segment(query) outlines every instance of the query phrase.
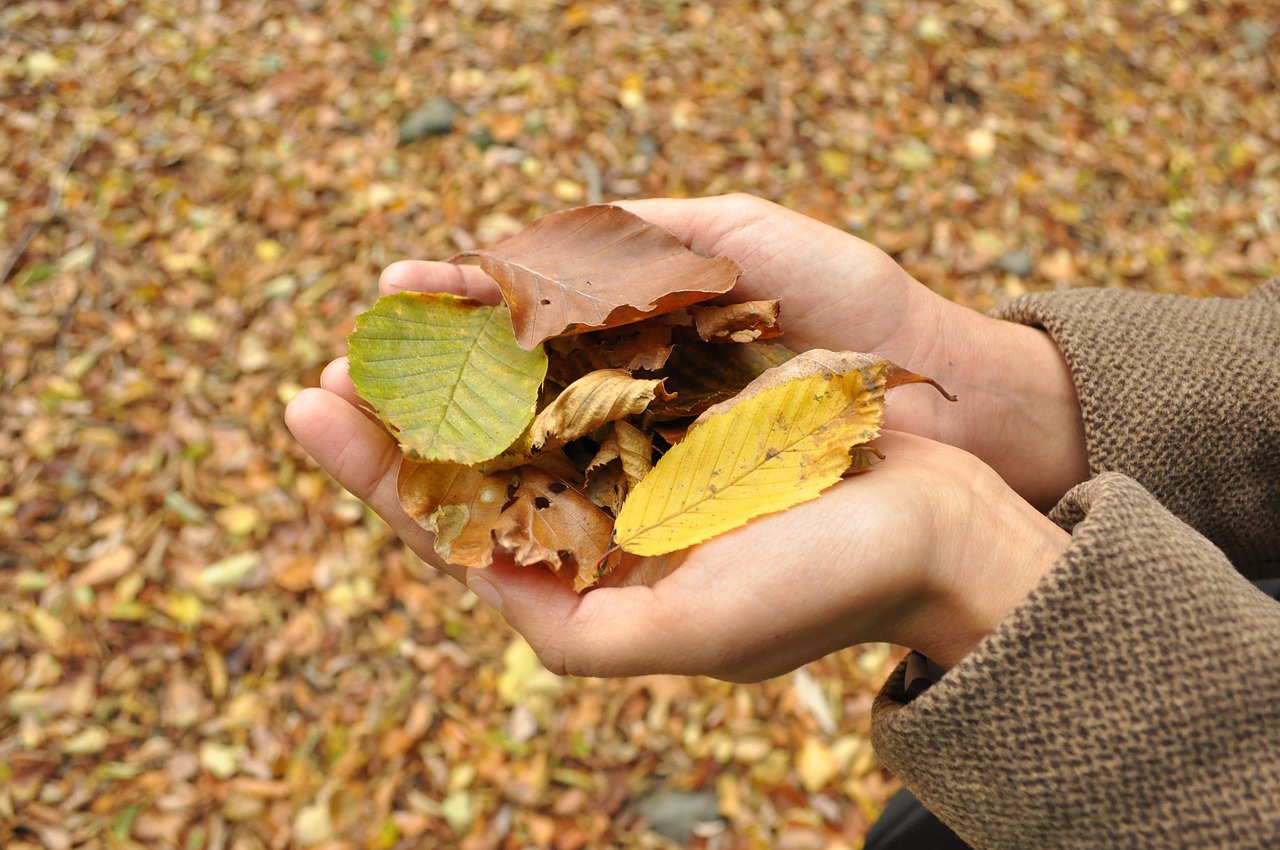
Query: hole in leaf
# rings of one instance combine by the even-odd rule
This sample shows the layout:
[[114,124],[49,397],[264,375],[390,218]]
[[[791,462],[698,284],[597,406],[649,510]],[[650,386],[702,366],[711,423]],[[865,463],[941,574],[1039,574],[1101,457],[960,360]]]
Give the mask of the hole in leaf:
[[549,484],[547,488],[549,492],[556,494],[561,493],[568,489],[567,485],[562,482],[557,481]]
[[545,306],[551,304],[551,301],[548,299],[540,299],[540,304]]
[[550,502],[547,498],[540,496],[534,498],[534,502],[535,508],[539,510],[544,510],[550,506]]

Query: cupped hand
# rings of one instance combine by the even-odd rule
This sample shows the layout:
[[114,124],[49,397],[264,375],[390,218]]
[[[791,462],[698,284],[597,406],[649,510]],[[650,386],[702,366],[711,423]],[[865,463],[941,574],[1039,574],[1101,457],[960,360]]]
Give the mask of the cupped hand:
[[876,442],[886,457],[869,472],[843,480],[815,500],[766,516],[654,565],[665,576],[651,586],[602,587],[580,595],[542,568],[518,566],[500,557],[485,571],[443,565],[432,549],[431,537],[401,510],[395,490],[399,455],[389,435],[340,396],[324,388],[303,391],[289,407],[289,423],[300,441],[344,486],[371,506],[419,556],[464,582],[524,636],[548,668],[563,675],[614,676],[666,673],[707,675],[731,681],[754,681],[777,675],[849,645],[885,640],[920,650],[945,667],[956,663],[1024,597],[1069,543],[1069,537],[1016,494],[985,464],[964,451],[913,435],[888,432]]
[[1016,606],[1067,547],[1070,537],[1013,492],[994,472],[966,452],[913,435],[889,432],[876,442],[886,456],[871,472],[845,479],[815,500],[764,517],[675,555],[679,565],[653,586],[601,587],[580,596],[545,571],[506,564],[470,572],[469,585],[529,641],[549,670],[575,675],[610,676],[667,673],[706,675],[735,682],[755,681],[784,673],[841,648],[870,641],[886,641],[915,648],[947,668],[964,656]]
[[[764,519],[680,555],[682,565],[654,587],[602,588],[580,598],[538,571],[499,563],[480,577],[439,561],[430,536],[402,511],[395,488],[400,450],[382,427],[359,410],[344,357],[329,364],[318,388],[304,390],[288,405],[287,422],[299,441],[345,488],[372,506],[417,555],[490,598],[497,591],[506,617],[531,641],[554,670],[602,675],[648,672],[702,672],[733,679],[765,677],[860,640],[893,640],[948,659],[994,624],[990,612],[1009,610],[1011,590],[1021,594],[1032,585],[1002,578],[982,584],[939,584],[938,577],[960,572],[937,529],[985,528],[955,507],[980,512],[991,508],[979,499],[940,499],[925,487],[914,500],[900,497],[934,469],[938,493],[960,494],[966,486],[962,466],[998,495],[1006,517],[1037,518],[1043,538],[1057,530],[1021,500],[1046,508],[1084,476],[1083,441],[1075,393],[1061,356],[1045,334],[955,306],[915,281],[883,252],[842,231],[748,195],[701,199],[632,201],[619,204],[672,232],[699,254],[733,257],[745,268],[734,298],[781,298],[786,342],[797,350],[821,348],[876,352],[913,371],[935,378],[962,400],[953,406],[927,393],[892,392],[887,425],[928,439],[896,435],[893,455],[873,473],[841,484],[817,501]],[[490,304],[501,299],[496,285],[475,266],[413,261],[390,265],[380,280],[380,294],[408,290],[464,294]],[[990,570],[1038,576],[1048,563],[1013,548]],[[927,515],[919,507],[951,505],[949,525]],[[964,551],[998,544],[1004,536],[984,533]],[[945,456],[955,469],[943,475],[938,463]]]
[[781,298],[783,342],[798,351],[815,348],[875,352],[912,371],[936,379],[960,400],[954,406],[935,394],[916,394],[899,400],[887,410],[886,426],[945,442],[973,453],[997,470],[1013,488],[1042,510],[1053,506],[1068,489],[1089,476],[1079,404],[1069,371],[1056,345],[1043,331],[989,317],[951,302],[920,284],[882,250],[848,233],[751,195],[733,195],[699,199],[654,199],[618,202],[620,206],[672,232],[698,254],[733,257],[745,270],[731,298]]

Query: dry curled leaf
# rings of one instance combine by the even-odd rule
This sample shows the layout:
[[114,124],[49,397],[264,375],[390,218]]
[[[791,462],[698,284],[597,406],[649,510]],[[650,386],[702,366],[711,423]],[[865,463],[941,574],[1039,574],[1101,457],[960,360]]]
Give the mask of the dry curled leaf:
[[744,302],[729,305],[697,306],[690,308],[695,328],[700,338],[707,342],[722,342],[745,343],[776,338],[781,332],[778,320],[780,302],[775,299]]
[[663,368],[672,350],[672,326],[656,319],[642,321],[613,329],[552,339],[546,343],[549,359],[547,380],[565,386],[588,372],[603,369],[618,369],[653,372]]
[[512,472],[485,473],[474,467],[460,464],[418,463],[404,459],[398,475],[398,491],[402,507],[420,526],[435,535],[434,549],[446,562],[469,567],[483,568],[491,565],[493,548],[492,531],[508,498],[507,490],[516,477]]
[[671,398],[662,388],[663,379],[636,379],[624,370],[608,369],[592,372],[573,382],[536,416],[531,430],[531,442],[534,449],[558,446],[588,434],[603,425],[644,411],[655,398]]
[[699,302],[731,290],[741,273],[740,265],[727,257],[707,258],[690,251],[669,232],[613,205],[593,205],[553,213],[533,221],[517,234],[495,245],[458,254],[452,260],[478,259],[482,269],[498,283],[509,309],[519,344],[528,351],[551,337],[621,325]]
[[496,542],[512,554],[517,563],[528,565],[544,563],[571,582],[576,591],[592,585],[607,570],[610,562],[606,558],[613,526],[613,517],[591,503],[579,490],[560,479],[535,468],[521,469],[519,483],[511,495],[512,500],[493,527]]
[[783,345],[771,343],[756,343],[748,345],[725,345],[702,342],[678,344],[661,373],[666,379],[664,386],[674,398],[654,401],[649,409],[658,420],[670,420],[696,416],[712,405],[731,398],[766,371],[788,361],[795,354]]
[[653,437],[624,420],[614,421],[595,455],[585,469],[586,483],[584,492],[592,502],[616,514],[630,490],[644,478],[652,468]]

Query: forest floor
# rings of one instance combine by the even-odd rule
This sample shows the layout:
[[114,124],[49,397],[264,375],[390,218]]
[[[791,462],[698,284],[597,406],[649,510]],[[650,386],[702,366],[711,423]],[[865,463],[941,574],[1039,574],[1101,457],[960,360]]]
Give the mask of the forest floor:
[[589,202],[639,196],[755,192],[879,244],[928,287],[980,310],[1030,290],[1102,285],[1207,296],[1240,296],[1280,270],[1280,7],[1185,0],[675,2],[248,0],[8,0],[0,12],[0,844],[12,848],[128,847],[251,848],[298,846],[516,848],[855,848],[895,786],[867,743],[871,699],[902,651],[888,646],[855,647],[759,686],[670,677],[607,681],[554,678],[491,610],[408,555],[380,522],[313,465],[283,427],[282,406],[342,350],[355,316],[373,302],[379,270],[398,258],[439,258],[510,234],[537,214]]

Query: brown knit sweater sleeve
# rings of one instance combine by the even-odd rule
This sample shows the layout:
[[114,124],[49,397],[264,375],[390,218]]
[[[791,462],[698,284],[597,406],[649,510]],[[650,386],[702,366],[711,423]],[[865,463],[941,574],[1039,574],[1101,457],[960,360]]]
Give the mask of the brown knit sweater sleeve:
[[1027,599],[963,660],[921,695],[908,700],[900,666],[875,701],[872,737],[881,758],[917,796],[976,848],[1280,848],[1280,606],[1240,576],[1273,573],[1280,558],[1280,282],[1274,281],[1244,300],[1206,300],[1098,290],[1030,296],[1003,310],[1003,317],[1045,327],[1066,355],[1081,399],[1094,478],[1066,495],[1051,517],[1072,532],[1072,544]]
[[1164,506],[1214,542],[1247,577],[1280,576],[1280,279],[1275,279],[1244,299],[1207,299],[1103,289],[1088,289],[1028,295],[997,311],[996,316],[1046,329],[1063,353],[1074,378],[1084,419],[1091,474],[1117,470],[1137,480]]
[[903,665],[889,680],[873,708],[873,740],[880,757],[924,803],[976,848],[1091,848],[1280,848],[1280,606],[1239,575],[1218,549],[1162,507],[1133,480],[1109,472],[1067,494],[1054,518],[1075,532],[1069,549],[1023,603],[962,661],[913,701],[903,695]]

